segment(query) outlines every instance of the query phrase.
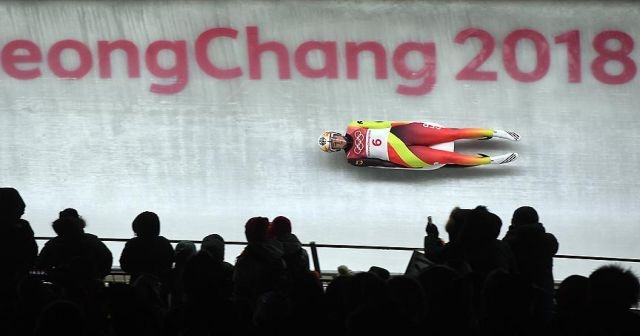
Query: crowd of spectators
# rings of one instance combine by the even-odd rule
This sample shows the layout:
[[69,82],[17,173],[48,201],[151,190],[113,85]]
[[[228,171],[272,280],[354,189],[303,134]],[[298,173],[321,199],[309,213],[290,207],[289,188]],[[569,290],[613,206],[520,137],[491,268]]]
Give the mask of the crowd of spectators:
[[104,282],[114,263],[112,254],[97,236],[85,232],[85,221],[74,208],[63,209],[52,224],[56,237],[46,242],[39,252],[30,223],[23,219],[25,203],[14,188],[0,188],[0,257],[4,262],[0,283],[0,334],[9,335],[336,335],[640,335],[640,318],[632,308],[639,302],[640,286],[637,275],[615,264],[602,265],[587,276],[573,275],[554,286],[553,259],[558,250],[558,241],[540,222],[535,208],[524,206],[515,210],[507,234],[499,240],[502,220],[482,205],[472,209],[454,208],[444,228],[449,240],[443,241],[436,223],[427,224],[423,253],[430,263],[416,275],[397,275],[375,265],[367,271],[355,272],[342,265],[337,275],[324,287],[318,274],[310,269],[308,254],[292,230],[292,221],[282,216],[270,220],[264,217],[249,218],[244,227],[247,245],[233,264],[225,262],[225,241],[218,233],[204,237],[198,249],[194,242],[184,241],[174,245],[160,234],[160,218],[153,212],[143,211],[132,222],[134,237],[128,240],[119,258],[119,266],[131,276],[129,282]]

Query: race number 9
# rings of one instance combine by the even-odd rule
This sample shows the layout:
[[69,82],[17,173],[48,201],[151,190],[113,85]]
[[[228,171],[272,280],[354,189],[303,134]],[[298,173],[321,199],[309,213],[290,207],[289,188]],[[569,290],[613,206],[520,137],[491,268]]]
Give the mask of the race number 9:
[[373,145],[375,146],[379,146],[383,143],[382,142],[380,139],[373,139],[372,142]]

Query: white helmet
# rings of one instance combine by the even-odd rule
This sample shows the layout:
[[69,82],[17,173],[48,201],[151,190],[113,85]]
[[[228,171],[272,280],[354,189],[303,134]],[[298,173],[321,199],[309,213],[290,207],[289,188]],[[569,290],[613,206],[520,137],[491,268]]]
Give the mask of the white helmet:
[[321,135],[318,140],[318,143],[322,151],[327,152],[336,152],[342,150],[339,148],[334,148],[332,144],[332,140],[336,140],[336,136],[341,136],[341,134],[337,132],[329,131],[324,131]]

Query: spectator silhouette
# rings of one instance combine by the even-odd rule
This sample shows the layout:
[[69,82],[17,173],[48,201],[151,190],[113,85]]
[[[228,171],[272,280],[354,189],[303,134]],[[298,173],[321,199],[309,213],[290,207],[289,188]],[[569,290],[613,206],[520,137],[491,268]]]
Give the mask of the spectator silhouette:
[[460,237],[461,250],[463,255],[463,259],[471,271],[469,275],[472,285],[472,302],[474,314],[476,319],[481,316],[483,307],[483,297],[481,294],[484,282],[489,273],[497,269],[502,269],[509,272],[514,272],[516,269],[514,257],[507,244],[497,239],[501,229],[502,221],[498,216],[488,211],[487,207],[479,206],[469,212],[465,222],[459,233]]
[[136,236],[127,241],[120,257],[120,265],[123,270],[131,275],[130,283],[133,283],[137,278],[143,274],[148,274],[154,276],[160,281],[167,284],[169,274],[172,267],[174,250],[169,241],[164,237],[160,235],[160,223],[159,218],[156,213],[145,211],[136,216],[132,223],[132,229]]
[[230,301],[232,292],[231,276],[220,261],[215,259],[209,254],[201,250],[188,261],[185,268],[184,281],[185,289],[189,302]]
[[21,218],[25,210],[25,204],[18,191],[13,188],[0,188],[0,258],[2,259],[4,272],[7,272],[0,279],[3,291],[17,284],[21,278],[23,278],[35,263],[38,250],[33,231],[28,221]]
[[3,264],[3,273],[0,277],[0,324],[8,335],[14,332],[16,315],[15,307],[18,303],[18,289],[20,284],[27,276],[29,271],[35,263],[38,251],[33,231],[28,221],[21,218],[25,210],[25,203],[17,190],[13,188],[0,188],[0,259]]
[[435,265],[422,270],[418,277],[418,280],[425,294],[425,314],[423,322],[424,332],[428,334],[439,335],[451,334],[456,335],[466,335],[470,333],[472,325],[471,292],[470,283],[465,277],[461,277],[456,271],[447,266]]
[[225,261],[225,243],[224,238],[217,234],[210,234],[203,238],[201,245],[201,250],[209,254],[216,262],[221,264],[224,268],[233,270],[233,265]]
[[51,303],[44,308],[40,316],[34,329],[34,336],[55,336],[59,335],[72,336],[80,336],[89,335],[87,323],[84,313],[80,307],[71,301],[58,300]]
[[421,333],[422,324],[422,320],[424,316],[425,295],[422,287],[418,281],[413,277],[403,275],[391,277],[387,282],[388,287],[393,306],[401,320],[400,325],[404,326],[406,332],[405,335],[416,335]]
[[174,252],[174,262],[176,267],[181,266],[179,267],[183,267],[186,263],[192,256],[196,254],[197,250],[195,244],[190,241],[179,241],[176,245]]
[[[556,292],[556,309],[549,332],[535,313],[539,313],[538,288],[548,295],[553,291],[552,259],[558,249],[557,240],[540,224],[537,212],[532,207],[520,207],[514,213],[509,230],[503,240],[497,240],[502,224],[500,218],[483,207],[453,210],[445,227],[450,242],[443,244],[436,226],[431,223],[426,226],[425,252],[430,259],[441,264],[424,269],[418,277],[390,277],[388,270],[373,266],[368,271],[353,274],[343,265],[339,269],[343,275],[335,278],[324,293],[319,278],[309,270],[309,259],[286,217],[279,216],[270,224],[266,217],[253,217],[245,223],[245,233],[248,244],[236,261],[235,267],[225,261],[225,241],[216,233],[205,237],[198,253],[193,242],[179,242],[174,252],[168,240],[161,236],[158,215],[150,212],[140,213],[131,224],[136,236],[127,242],[119,260],[124,270],[132,275],[131,284],[112,284],[90,294],[91,288],[77,296],[66,289],[86,283],[101,284],[98,280],[111,271],[112,255],[98,237],[84,232],[86,223],[74,208],[64,209],[52,224],[57,236],[46,243],[39,257],[33,232],[27,221],[20,219],[26,208],[18,192],[11,188],[0,188],[0,257],[4,257],[8,272],[0,278],[0,324],[3,334],[129,335],[266,334],[276,332],[280,335],[332,333],[338,335],[391,334],[468,335],[640,335],[640,317],[628,309],[637,304],[640,294],[640,281],[632,272],[615,265],[601,266],[587,278],[575,275],[563,280]],[[160,280],[164,281],[174,261],[173,284],[180,287],[167,314]],[[46,283],[27,273],[34,264],[48,271],[54,284]],[[549,296],[545,296],[545,313],[551,313]]]
[[588,335],[589,330],[588,315],[588,309],[591,303],[590,283],[588,278],[580,275],[571,275],[562,281],[555,292],[556,307],[551,324],[551,334],[555,336],[565,335],[569,336]]
[[215,258],[202,247],[197,253],[186,262],[183,276],[184,288],[186,296],[184,304],[173,306],[167,318],[167,330],[166,335],[211,335],[215,334],[228,335],[240,333],[231,299],[231,275],[224,265],[221,258]]
[[482,292],[484,307],[484,313],[480,321],[479,330],[481,335],[544,335],[548,333],[540,331],[541,325],[535,323],[532,319],[532,288],[529,282],[518,275],[515,275],[501,268],[497,268],[487,276]]
[[349,275],[343,275],[335,277],[327,286],[323,300],[323,311],[326,312],[327,330],[332,330],[332,333],[336,335],[344,335],[346,332],[346,319],[349,312],[349,308],[347,305],[346,299],[350,281],[353,275],[350,272]]
[[202,239],[201,251],[211,256],[215,266],[216,283],[221,287],[219,289],[226,299],[230,298],[233,288],[232,284],[233,280],[234,266],[224,260],[225,258],[225,241],[219,234],[211,234]]
[[591,297],[590,282],[588,278],[580,275],[571,275],[560,283],[555,293],[557,312],[562,312],[566,311],[571,312],[584,312],[586,308],[590,305]]
[[516,270],[516,266],[514,257],[508,245],[497,239],[502,225],[501,219],[496,215],[488,211],[486,207],[482,206],[478,206],[470,212],[460,233],[461,237],[460,236],[465,258],[474,273],[480,276],[482,280],[493,270],[500,268],[510,272]]
[[554,235],[547,233],[544,227],[539,221],[538,212],[530,206],[522,206],[514,211],[509,229],[502,241],[508,244],[515,258],[518,270],[524,279],[536,286],[541,291],[536,307],[536,314],[541,323],[549,323],[552,317],[554,284],[553,271],[553,258],[558,250],[558,243]]
[[377,276],[381,279],[387,282],[390,278],[390,273],[387,269],[377,266],[371,266],[368,271],[368,272],[373,274]]
[[[323,305],[324,292],[322,284],[316,272],[307,272],[297,276],[291,285],[290,291],[290,295],[293,311],[290,325],[294,335],[298,335],[303,331],[309,330],[309,326],[316,325],[326,325],[326,313],[323,309]],[[307,333],[313,335],[320,335],[323,331],[317,330],[318,331]]]
[[280,288],[286,278],[286,266],[283,258],[283,248],[281,243],[274,239],[268,239],[269,220],[265,217],[252,217],[245,223],[245,234],[248,244],[237,258],[233,276],[233,297],[240,310],[244,320],[251,319],[258,297],[266,293]]
[[405,330],[400,329],[402,320],[398,310],[394,307],[387,284],[385,281],[375,274],[367,272],[359,272],[352,276],[346,278],[348,289],[346,293],[346,299],[347,315],[345,324],[346,326],[346,335],[353,335],[392,334],[396,331],[401,335]]
[[303,275],[310,271],[309,262],[309,257],[307,251],[303,248],[301,243],[295,234],[292,233],[292,228],[290,220],[286,217],[282,216],[278,216],[271,222],[270,231],[271,235],[281,243],[283,247],[283,259],[286,263],[288,271],[293,275]]
[[144,274],[137,278],[134,284],[118,283],[111,284],[107,289],[109,301],[110,330],[111,334],[125,336],[160,335],[162,330],[163,306],[155,277]]
[[63,289],[64,298],[70,300],[79,305],[87,321],[88,332],[96,332],[107,323],[102,312],[102,293],[104,289],[103,278],[110,273],[113,259],[111,252],[97,236],[83,232],[87,223],[80,217],[75,209],[68,208],[59,213],[59,217],[51,224],[57,235],[46,243],[41,251],[37,261],[36,267],[47,272],[47,278],[53,283]]
[[592,272],[589,277],[592,296],[590,333],[592,335],[640,335],[640,317],[629,309],[637,304],[640,294],[640,284],[636,275],[631,271],[616,265],[606,265],[599,268]]
[[336,276],[339,277],[345,277],[354,275],[354,271],[353,271],[347,267],[349,266],[343,265],[341,265],[337,267],[337,272]]
[[461,237],[461,233],[469,215],[473,209],[463,209],[456,206],[451,212],[445,227],[449,237],[449,241],[443,245],[439,237],[439,233],[435,224],[427,225],[426,229],[427,233],[424,240],[425,256],[434,263],[445,265],[455,270],[461,275],[466,274],[470,272],[470,267],[465,258]]
[[173,306],[181,305],[185,299],[184,287],[182,278],[187,261],[194,255],[196,254],[196,247],[194,243],[190,241],[181,241],[176,244],[174,255],[174,266],[171,272],[171,300],[170,305]]
[[20,284],[18,293],[19,303],[15,308],[16,315],[14,320],[10,322],[16,327],[15,332],[12,333],[10,329],[7,329],[8,324],[2,324],[2,335],[28,335],[32,334],[39,318],[45,307],[54,301],[62,298],[62,292],[58,286],[49,282],[43,282],[41,276],[27,276]]
[[[434,253],[435,251],[439,251],[443,248],[445,244],[443,240],[439,236],[439,232],[438,228],[432,221],[431,217],[429,215],[427,225],[425,226],[425,230],[426,234],[423,243],[425,254],[427,250],[430,253]],[[456,208],[454,209],[460,209]]]
[[75,209],[69,208],[59,212],[59,218],[52,223],[53,229],[57,236],[46,242],[38,257],[37,267],[47,272],[52,281],[66,287],[78,288],[102,279],[111,272],[113,258],[111,252],[97,236],[83,232],[86,225],[84,220]]
[[174,262],[176,266],[181,265],[179,266],[184,266],[190,257],[196,254],[197,250],[195,244],[190,241],[181,241],[176,244],[174,252]]

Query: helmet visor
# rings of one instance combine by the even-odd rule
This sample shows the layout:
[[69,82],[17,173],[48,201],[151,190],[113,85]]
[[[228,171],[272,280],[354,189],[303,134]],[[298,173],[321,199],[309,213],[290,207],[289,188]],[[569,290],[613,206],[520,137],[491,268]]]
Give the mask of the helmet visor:
[[346,140],[341,134],[336,132],[332,132],[330,135],[329,146],[331,151],[339,151],[344,148],[346,144]]

